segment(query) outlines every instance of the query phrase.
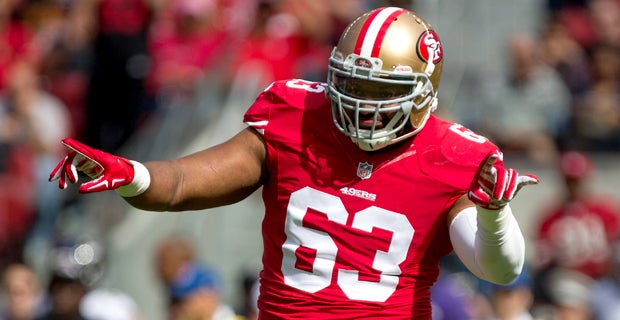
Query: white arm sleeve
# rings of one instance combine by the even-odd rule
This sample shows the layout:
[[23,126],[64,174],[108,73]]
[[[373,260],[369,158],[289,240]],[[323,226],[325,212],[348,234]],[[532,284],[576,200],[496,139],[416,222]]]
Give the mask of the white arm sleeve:
[[510,206],[506,205],[503,209],[496,211],[482,209],[477,206],[467,208],[456,215],[451,224],[449,230],[451,240],[455,253],[469,270],[481,279],[498,284],[507,284],[513,281],[521,273],[525,258],[525,242],[518,224],[512,213]]

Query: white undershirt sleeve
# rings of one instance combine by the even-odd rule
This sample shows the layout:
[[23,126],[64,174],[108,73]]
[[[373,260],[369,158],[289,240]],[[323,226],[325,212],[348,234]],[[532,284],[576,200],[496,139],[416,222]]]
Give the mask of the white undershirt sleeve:
[[150,184],[150,174],[147,168],[141,163],[136,161],[130,160],[133,165],[134,171],[134,177],[132,182],[124,186],[115,189],[116,192],[123,197],[133,197],[141,194],[147,190]]
[[450,237],[455,253],[469,270],[481,279],[498,284],[509,284],[521,273],[525,258],[525,242],[518,224],[512,213],[510,206],[506,205],[503,209],[497,211],[484,209],[477,206],[466,208],[456,215],[449,228]]

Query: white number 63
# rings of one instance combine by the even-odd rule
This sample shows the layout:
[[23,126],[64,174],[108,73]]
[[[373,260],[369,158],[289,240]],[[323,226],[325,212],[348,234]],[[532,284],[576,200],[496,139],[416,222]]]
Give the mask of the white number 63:
[[[283,253],[282,270],[286,284],[307,292],[314,293],[327,287],[331,284],[333,272],[338,251],[338,245],[329,234],[321,230],[311,229],[303,226],[302,222],[309,208],[322,212],[327,216],[328,220],[341,224],[346,225],[349,214],[340,198],[311,188],[306,187],[291,194],[286,217],[285,227],[287,238],[282,247]],[[412,241],[414,233],[414,229],[404,215],[377,207],[372,206],[356,213],[350,228],[371,232],[376,227],[392,232],[391,240],[388,251],[377,250],[372,260],[372,267],[382,273],[378,282],[359,280],[359,271],[339,269],[337,273],[337,284],[349,299],[382,302],[388,299],[394,292],[399,281],[399,276],[402,272],[399,266],[405,259]],[[295,267],[296,259],[295,251],[302,245],[316,250],[316,257],[312,266],[312,273]]]

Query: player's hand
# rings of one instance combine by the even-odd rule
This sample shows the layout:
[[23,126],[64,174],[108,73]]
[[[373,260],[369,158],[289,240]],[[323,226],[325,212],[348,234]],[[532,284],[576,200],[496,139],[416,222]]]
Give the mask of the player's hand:
[[502,208],[512,200],[520,189],[526,185],[535,184],[539,183],[539,179],[534,175],[529,174],[519,175],[516,170],[509,168],[505,168],[501,153],[490,153],[480,165],[474,178],[470,186],[468,194],[469,199],[477,205],[485,209],[492,210],[498,210]]
[[79,188],[79,193],[89,193],[115,189],[128,184],[132,182],[134,178],[134,166],[131,161],[90,147],[70,138],[66,138],[61,141],[68,150],[67,154],[63,160],[61,160],[50,174],[49,181],[59,180],[59,188],[64,189],[68,186],[67,182],[74,183],[78,182],[78,171],[81,171],[94,180],[81,184]]

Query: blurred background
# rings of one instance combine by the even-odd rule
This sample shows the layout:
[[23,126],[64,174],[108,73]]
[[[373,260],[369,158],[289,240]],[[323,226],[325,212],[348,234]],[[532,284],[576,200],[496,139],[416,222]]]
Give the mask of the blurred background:
[[500,309],[530,314],[542,319],[616,319],[620,302],[620,237],[620,191],[620,0],[472,0],[468,1],[290,0],[0,0],[0,271],[3,276],[0,299],[0,319],[61,319],[53,315],[80,313],[83,319],[166,319],[203,288],[208,288],[214,320],[232,315],[254,317],[255,285],[262,251],[260,231],[263,209],[259,191],[244,201],[228,207],[180,213],[150,213],[131,208],[113,192],[78,196],[76,185],[62,192],[47,177],[64,153],[59,140],[69,136],[100,149],[140,161],[176,158],[222,142],[244,127],[241,116],[260,91],[274,80],[292,78],[325,81],[328,55],[345,26],[361,13],[376,7],[394,5],[414,10],[432,24],[443,41],[445,60],[437,113],[488,137],[505,151],[507,165],[539,175],[542,184],[525,189],[512,204],[527,240],[526,277],[511,286],[498,287],[476,280],[450,255],[434,292],[434,319],[509,319]]

